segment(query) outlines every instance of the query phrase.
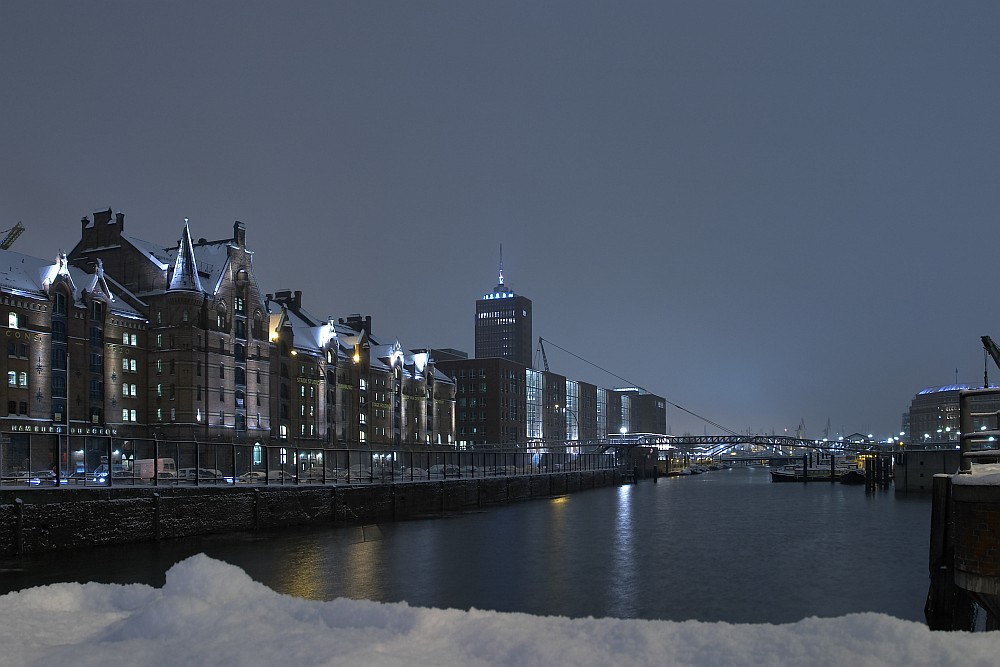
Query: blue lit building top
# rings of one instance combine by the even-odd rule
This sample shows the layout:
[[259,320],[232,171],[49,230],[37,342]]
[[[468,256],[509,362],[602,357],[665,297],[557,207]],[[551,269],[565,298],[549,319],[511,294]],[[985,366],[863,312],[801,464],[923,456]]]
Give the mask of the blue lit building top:
[[[917,393],[917,396],[937,393],[959,391],[971,389],[977,389],[982,387],[972,387],[966,384],[952,384],[942,386],[925,388]],[[998,388],[998,385],[990,383],[989,388]]]

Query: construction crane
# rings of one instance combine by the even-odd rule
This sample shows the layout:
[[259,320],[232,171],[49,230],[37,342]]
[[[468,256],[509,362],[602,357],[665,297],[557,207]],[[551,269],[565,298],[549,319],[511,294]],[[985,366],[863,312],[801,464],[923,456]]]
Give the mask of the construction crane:
[[1000,349],[992,339],[990,336],[980,336],[984,347],[984,387],[989,388],[988,373],[988,365],[985,358],[985,354],[989,354],[997,365],[1000,368]]
[[26,230],[20,220],[15,226],[10,229],[0,233],[4,233],[5,237],[0,242],[0,249],[9,249],[17,238]]
[[543,362],[545,372],[549,372],[549,366],[543,342],[543,338],[539,336],[538,341],[538,347],[540,351]]

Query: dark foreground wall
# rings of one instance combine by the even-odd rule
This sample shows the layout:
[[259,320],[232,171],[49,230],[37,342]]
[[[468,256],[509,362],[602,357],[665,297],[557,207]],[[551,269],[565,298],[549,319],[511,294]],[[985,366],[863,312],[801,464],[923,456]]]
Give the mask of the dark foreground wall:
[[315,486],[161,487],[26,489],[0,491],[0,553],[9,555],[88,546],[138,542],[226,532],[262,530],[315,523],[355,523],[411,518],[555,495],[622,483],[617,470],[596,470],[524,476],[349,486]]

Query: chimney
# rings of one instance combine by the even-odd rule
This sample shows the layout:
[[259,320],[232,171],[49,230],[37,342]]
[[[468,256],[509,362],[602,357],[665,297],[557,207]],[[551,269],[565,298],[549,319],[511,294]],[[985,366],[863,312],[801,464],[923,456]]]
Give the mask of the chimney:
[[82,229],[85,229],[89,226],[90,222],[89,218],[85,215],[81,220]]
[[294,297],[293,302],[295,311],[301,311],[301,305],[302,291],[297,289],[294,293]]
[[245,248],[245,238],[246,234],[245,225],[239,221],[235,221],[234,226],[234,234],[233,239],[237,246],[241,248]]
[[107,224],[111,222],[112,216],[112,209],[110,208],[105,211],[94,212],[95,219],[94,217],[95,226],[102,224]]
[[119,227],[119,231],[123,231],[124,225],[124,217],[125,217],[123,212],[119,212],[115,215],[117,227]]
[[364,318],[359,314],[352,314],[347,317],[346,324],[342,318],[341,322],[355,331],[359,333],[365,331],[370,337],[371,333],[371,325],[372,319],[370,315],[365,316]]

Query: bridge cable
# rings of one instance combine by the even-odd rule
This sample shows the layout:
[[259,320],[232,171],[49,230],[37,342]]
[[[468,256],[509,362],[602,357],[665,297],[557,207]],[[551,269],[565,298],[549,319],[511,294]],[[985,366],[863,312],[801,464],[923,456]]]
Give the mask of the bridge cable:
[[[544,341],[581,361],[590,365],[620,380],[628,385],[649,393],[653,393],[640,386],[570,351],[547,339],[539,338],[540,341]],[[742,435],[713,421],[664,398],[665,402],[673,407],[691,415],[725,432],[730,435],[742,437]]]

